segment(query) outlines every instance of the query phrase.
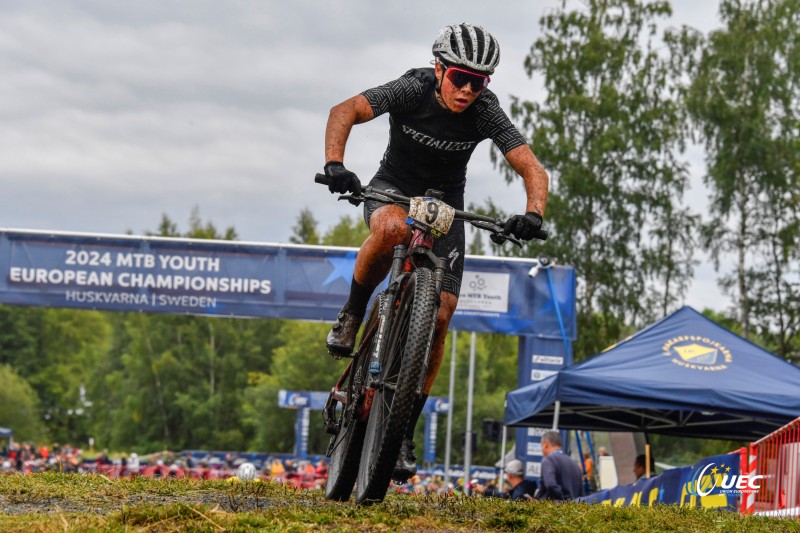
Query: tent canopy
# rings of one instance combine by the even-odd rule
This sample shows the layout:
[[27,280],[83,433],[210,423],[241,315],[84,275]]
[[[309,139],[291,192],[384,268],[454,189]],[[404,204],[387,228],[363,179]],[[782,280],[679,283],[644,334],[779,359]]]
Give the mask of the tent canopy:
[[558,428],[606,431],[638,431],[678,436],[736,440],[751,440],[759,438],[800,416],[800,369],[729,331],[687,306],[681,309],[595,356],[536,383],[514,390],[507,395],[505,423],[512,426],[552,426],[558,400]]
[[0,427],[0,438],[10,438],[14,435],[11,429],[3,427]]

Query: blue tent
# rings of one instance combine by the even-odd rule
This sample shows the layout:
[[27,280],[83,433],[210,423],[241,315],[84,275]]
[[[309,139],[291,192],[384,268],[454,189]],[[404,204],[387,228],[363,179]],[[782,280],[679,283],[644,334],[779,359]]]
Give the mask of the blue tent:
[[12,430],[8,428],[2,427],[0,427],[0,438],[12,438],[13,434]]
[[505,419],[506,425],[550,427],[557,415],[559,428],[605,431],[637,431],[678,436],[739,440],[757,439],[800,416],[800,369],[736,335],[689,307],[684,307],[597,355],[541,381],[512,391],[507,396]]

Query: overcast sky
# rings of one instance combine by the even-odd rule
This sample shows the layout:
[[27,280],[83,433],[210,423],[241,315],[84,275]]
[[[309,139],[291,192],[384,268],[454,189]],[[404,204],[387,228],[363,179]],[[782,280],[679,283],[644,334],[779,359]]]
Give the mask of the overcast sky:
[[[466,21],[485,26],[501,43],[502,60],[490,86],[507,110],[512,94],[531,100],[542,98],[541,80],[528,78],[521,65],[533,42],[540,36],[539,18],[562,2],[558,0],[432,2],[413,0],[398,2],[338,1],[138,0],[35,1],[5,0],[0,4],[0,228],[139,234],[156,228],[164,212],[185,229],[193,205],[221,230],[233,225],[243,241],[286,242],[301,208],[311,207],[323,231],[344,215],[359,213],[347,203],[339,203],[312,179],[324,163],[324,129],[329,107],[367,88],[397,77],[409,68],[429,66],[431,44],[441,26]],[[489,198],[509,213],[524,210],[521,183],[508,186],[489,161],[489,140],[477,148],[468,171],[467,201],[482,204]],[[366,182],[374,174],[387,142],[388,118],[383,117],[353,130],[344,162]],[[719,26],[716,1],[674,1],[673,26],[688,24],[705,32]],[[711,265],[702,265],[686,303],[723,310],[729,301],[719,293]],[[703,170],[702,152],[689,153],[694,175],[690,204],[702,211],[707,193],[699,185]]]

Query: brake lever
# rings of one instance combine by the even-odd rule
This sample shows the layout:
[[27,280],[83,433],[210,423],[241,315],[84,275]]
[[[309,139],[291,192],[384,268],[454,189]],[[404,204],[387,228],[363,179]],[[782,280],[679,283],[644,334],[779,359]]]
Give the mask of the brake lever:
[[517,246],[517,247],[522,248],[523,246],[523,242],[515,237],[511,236],[512,235],[503,234],[506,240],[511,242]]
[[346,200],[353,205],[357,206],[366,200],[363,195],[347,194],[349,195],[340,195],[336,201],[341,201]]
[[490,234],[490,239],[495,243],[499,245],[503,244],[507,241],[512,243],[521,248],[523,247],[523,243],[517,238],[503,232],[499,232]]
[[490,239],[496,244],[501,245],[508,241],[509,241],[521,248],[523,245],[522,241],[504,232],[499,225],[484,221],[470,221],[470,224],[480,229],[486,230],[490,232]]

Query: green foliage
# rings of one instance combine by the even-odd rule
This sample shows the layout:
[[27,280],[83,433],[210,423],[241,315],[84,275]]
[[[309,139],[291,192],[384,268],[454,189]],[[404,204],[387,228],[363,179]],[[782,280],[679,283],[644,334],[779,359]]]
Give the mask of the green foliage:
[[85,442],[91,424],[92,408],[85,395],[85,391],[92,381],[92,370],[96,364],[108,352],[110,330],[102,314],[95,312],[84,312],[59,309],[47,309],[0,307],[0,363],[7,363],[34,388],[37,401],[37,410],[43,413],[50,439],[62,442],[74,441]]
[[675,466],[691,465],[707,457],[729,453],[742,447],[745,443],[732,441],[697,439],[659,435],[653,435],[649,437],[654,455],[656,461]]
[[369,231],[364,222],[359,217],[342,216],[337,224],[328,229],[320,240],[319,236],[318,223],[309,208],[303,208],[298,216],[297,223],[293,228],[293,232],[288,241],[297,244],[307,244],[314,245],[321,244],[329,246],[359,247],[369,235]]
[[44,429],[38,406],[39,401],[36,393],[27,381],[12,370],[9,365],[0,365],[0,427],[10,428],[14,433],[15,441],[39,441],[44,435]]
[[[325,344],[325,338],[330,326],[326,324],[320,324],[289,321],[283,323],[278,335],[280,346],[274,350],[269,375],[251,375],[251,385],[247,393],[252,410],[248,414],[251,422],[257,426],[255,444],[261,449],[290,452],[294,441],[294,424],[296,412],[278,408],[277,403],[279,389],[292,390],[325,391],[331,388],[346,367],[346,360],[338,361],[329,356]],[[312,438],[309,445],[313,452],[324,452],[327,446],[327,439],[322,434],[320,413],[312,413]]]
[[800,317],[797,311],[800,300],[798,233],[800,229],[800,145],[798,125],[800,121],[800,4],[797,0],[777,0],[754,2],[723,0],[720,5],[720,14],[725,27],[710,34],[701,55],[692,66],[692,84],[687,100],[688,108],[707,149],[708,165],[705,181],[711,192],[710,219],[704,227],[704,245],[713,255],[719,269],[721,258],[732,251],[737,257],[722,279],[722,285],[735,298],[743,335],[749,337],[756,331],[769,340],[779,354],[786,356],[800,349],[797,339]]
[[248,383],[248,373],[267,369],[269,364],[265,351],[271,352],[274,342],[272,337],[280,326],[280,321],[226,319],[177,316],[151,316],[138,314],[128,316],[124,323],[126,341],[121,353],[115,354],[106,361],[96,392],[106,390],[99,400],[107,417],[99,427],[98,438],[114,447],[128,447],[133,445],[148,452],[167,447],[174,449],[203,448],[226,449],[247,449],[253,434],[253,427],[243,423],[241,408]]
[[334,246],[340,246],[359,247],[369,235],[369,230],[363,220],[357,217],[343,216],[338,223],[329,230],[322,239],[322,244]]
[[295,244],[308,244],[312,245],[319,244],[319,238],[317,232],[317,227],[318,223],[313,214],[309,208],[304,208],[298,217],[297,223],[293,228],[293,232],[288,241]]
[[30,375],[36,371],[39,361],[37,355],[38,332],[40,328],[44,310],[35,308],[0,306],[0,364],[8,364],[21,375],[25,376]]
[[[517,370],[518,338],[497,333],[476,335],[475,373],[472,430],[478,433],[478,448],[473,451],[472,464],[493,465],[500,457],[500,443],[484,442],[481,435],[481,423],[483,419],[503,420],[505,394],[517,386]],[[451,464],[463,463],[464,455],[462,436],[466,429],[467,401],[471,334],[459,331],[456,335],[456,365],[454,395]],[[452,355],[452,332],[447,338],[442,365],[430,396],[448,397],[450,368]],[[444,463],[446,431],[446,415],[440,415],[438,422],[438,434],[437,461]],[[422,417],[417,427],[416,440],[420,444],[424,439]],[[513,431],[509,431],[509,445],[513,437]]]
[[203,223],[200,214],[199,206],[194,206],[191,211],[189,221],[189,229],[182,234],[179,230],[177,223],[171,220],[167,214],[163,214],[157,232],[145,232],[145,235],[154,235],[164,237],[176,237],[223,240],[236,240],[238,237],[234,228],[229,226],[222,234],[218,231],[213,223],[209,221]]
[[[623,324],[640,325],[669,311],[686,291],[693,272],[694,227],[697,221],[680,202],[688,180],[687,166],[677,158],[683,147],[684,120],[679,98],[681,90],[678,68],[684,50],[673,43],[689,43],[689,37],[670,32],[657,36],[657,22],[671,14],[669,4],[661,1],[640,3],[622,0],[593,0],[570,12],[564,8],[550,11],[540,20],[545,34],[535,42],[525,64],[528,74],[544,80],[547,96],[542,104],[514,98],[511,115],[520,121],[521,129],[529,135],[533,149],[552,177],[547,219],[552,235],[543,252],[575,268],[578,275],[581,324],[589,327],[591,341],[585,344],[583,330],[575,351],[577,360],[592,353],[596,347],[616,341]],[[504,166],[510,181],[515,173]],[[612,337],[595,337],[606,331]]]

